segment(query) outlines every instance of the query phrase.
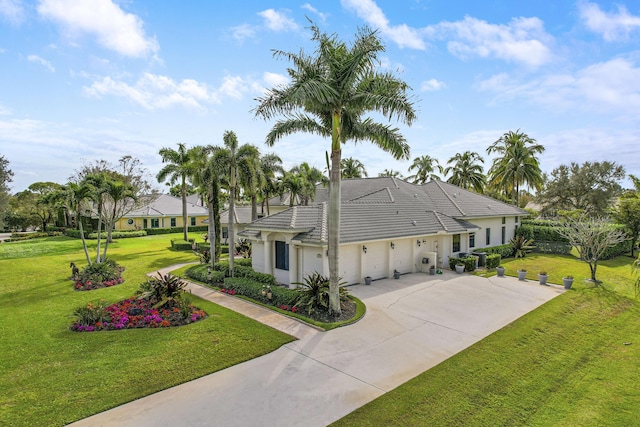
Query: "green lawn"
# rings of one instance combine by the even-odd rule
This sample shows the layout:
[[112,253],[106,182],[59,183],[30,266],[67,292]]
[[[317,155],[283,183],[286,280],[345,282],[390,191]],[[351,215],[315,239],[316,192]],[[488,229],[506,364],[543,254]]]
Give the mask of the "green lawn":
[[206,320],[178,328],[146,329],[89,333],[69,332],[73,309],[102,298],[112,303],[131,296],[147,273],[169,265],[196,260],[191,252],[174,252],[169,250],[170,238],[179,238],[180,234],[123,239],[110,246],[109,257],[126,267],[124,284],[115,287],[86,292],[73,292],[68,262],[85,263],[80,241],[61,237],[32,241],[0,244],[0,269],[3,273],[0,288],[0,418],[0,424],[9,426],[62,425],[141,397],[270,352],[291,341],[291,337],[209,302],[194,297],[194,303],[210,315]]
[[598,274],[605,286],[596,288],[586,285],[582,279],[589,276],[588,266],[571,257],[532,255],[520,260],[504,260],[503,265],[514,275],[517,268],[528,268],[530,279],[537,280],[537,272],[544,268],[550,275],[549,282],[560,283],[562,275],[571,274],[576,278],[575,289],[565,293],[462,352],[368,404],[334,424],[338,426],[377,426],[382,425],[405,426],[448,426],[453,425],[476,426],[499,425],[556,426],[624,426],[637,425],[640,418],[640,370],[637,365],[640,360],[640,302],[632,297],[631,257],[621,257],[603,263]]

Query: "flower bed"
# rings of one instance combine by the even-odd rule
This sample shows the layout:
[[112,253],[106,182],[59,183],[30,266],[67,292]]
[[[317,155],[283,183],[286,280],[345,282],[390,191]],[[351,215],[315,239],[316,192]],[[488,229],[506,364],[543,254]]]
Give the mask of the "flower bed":
[[154,308],[150,300],[133,297],[108,306],[103,300],[97,303],[91,303],[75,311],[77,319],[71,326],[71,331],[86,332],[105,330],[115,330],[139,328],[155,328],[185,325],[207,318],[207,313],[189,303],[170,302],[158,308]]
[[74,286],[74,290],[79,291],[84,291],[97,289],[114,286],[120,284],[124,282],[124,277],[119,277],[112,280],[108,280],[100,282],[94,282],[90,280],[83,282],[79,280],[75,282]]
[[110,260],[107,260],[100,263],[94,263],[84,267],[80,272],[76,267],[74,263],[71,263],[72,271],[72,279],[74,282],[74,290],[79,291],[85,291],[99,289],[114,286],[124,282],[122,275],[125,268]]

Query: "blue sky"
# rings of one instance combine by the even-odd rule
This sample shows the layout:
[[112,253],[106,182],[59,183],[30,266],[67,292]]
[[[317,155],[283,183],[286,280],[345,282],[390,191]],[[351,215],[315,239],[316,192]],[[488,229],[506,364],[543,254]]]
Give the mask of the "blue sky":
[[[506,131],[520,129],[547,148],[540,161],[544,172],[570,162],[615,160],[629,172],[640,176],[640,42],[640,3],[628,1],[504,1],[348,0],[314,1],[175,2],[151,0],[0,0],[0,153],[8,159],[15,175],[11,191],[21,191],[36,180],[64,183],[83,162],[104,159],[114,162],[125,154],[139,158],[154,175],[162,165],[157,150],[182,142],[188,145],[221,144],[224,130],[235,130],[240,142],[256,144],[263,153],[274,152],[281,156],[287,168],[304,161],[323,169],[329,142],[307,133],[291,136],[269,149],[263,141],[272,123],[254,118],[250,111],[266,88],[286,81],[287,62],[273,59],[271,49],[312,52],[306,16],[326,31],[349,41],[364,24],[377,29],[386,46],[380,66],[393,71],[412,86],[419,118],[412,127],[400,126],[410,144],[412,157],[428,154],[444,164],[456,153],[472,149],[485,158],[485,172],[491,161],[484,150]],[[388,168],[407,174],[410,161],[398,161],[369,144],[347,144],[342,157],[356,157],[364,163],[371,177]]]

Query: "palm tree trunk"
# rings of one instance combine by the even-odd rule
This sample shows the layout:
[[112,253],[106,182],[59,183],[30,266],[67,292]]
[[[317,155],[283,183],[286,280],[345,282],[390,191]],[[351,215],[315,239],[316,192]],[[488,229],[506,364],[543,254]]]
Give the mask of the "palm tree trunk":
[[101,242],[102,220],[102,197],[103,196],[99,195],[98,208],[98,215],[97,238],[97,246],[96,263],[100,263],[101,261],[100,253],[101,251]]
[[229,263],[229,273],[230,277],[233,277],[234,262],[235,246],[234,226],[235,206],[235,186],[236,182],[235,175],[235,169],[232,165],[231,169],[230,186],[229,208],[228,225]]
[[220,193],[220,189],[218,181],[214,180],[212,184],[212,190],[213,198],[211,202],[212,204],[214,223],[215,230],[217,231],[215,235],[215,250],[212,254],[212,259],[216,258],[215,259],[215,263],[219,262],[221,253],[221,241],[222,229],[220,220],[219,197]]
[[341,171],[340,167],[341,159],[340,132],[340,113],[334,111],[332,121],[332,140],[331,163],[329,195],[328,230],[328,258],[330,278],[329,287],[329,298],[330,312],[337,316],[341,314],[339,291],[339,249],[340,227],[341,193]]
[[84,250],[88,265],[92,264],[91,258],[89,254],[84,234],[81,216],[80,215],[81,209],[78,209],[77,216],[78,225]]
[[210,256],[210,263],[212,269],[215,265],[216,259],[216,230],[217,232],[215,221],[213,201],[214,198],[213,191],[210,190],[207,195],[208,220],[209,224],[208,231],[208,236]]
[[257,220],[257,194],[255,193],[254,192],[251,196],[251,216],[252,222]]
[[188,234],[187,213],[186,190],[186,177],[183,173],[182,178],[181,192],[182,200],[182,205],[183,227],[183,237],[185,241],[188,241]]

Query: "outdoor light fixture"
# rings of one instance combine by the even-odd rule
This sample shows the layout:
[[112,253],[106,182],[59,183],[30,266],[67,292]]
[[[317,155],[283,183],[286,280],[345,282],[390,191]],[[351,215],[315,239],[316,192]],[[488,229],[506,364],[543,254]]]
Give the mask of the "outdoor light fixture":
[[395,244],[392,242],[390,243],[391,249],[395,249]]
[[417,240],[417,246],[420,247],[421,245],[421,244],[420,240]]
[[207,269],[207,279],[208,283],[210,283],[212,278],[212,275],[211,266],[208,266]]
[[363,245],[362,248],[363,252],[366,253],[367,253],[367,247]]

